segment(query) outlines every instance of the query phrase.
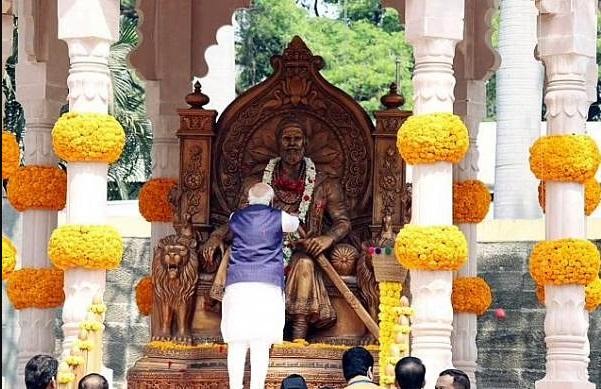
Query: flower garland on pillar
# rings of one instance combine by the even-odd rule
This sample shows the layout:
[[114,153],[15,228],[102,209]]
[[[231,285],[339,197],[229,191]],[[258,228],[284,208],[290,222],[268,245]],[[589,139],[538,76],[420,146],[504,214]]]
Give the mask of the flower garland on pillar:
[[12,175],[16,172],[20,164],[20,149],[16,139],[15,135],[7,131],[3,130],[2,133],[2,180],[10,179]]
[[148,316],[152,313],[153,299],[153,289],[152,278],[149,276],[145,276],[140,280],[136,286],[135,291],[136,301],[139,312],[144,316]]
[[6,237],[2,235],[2,280],[7,279],[14,270],[16,263],[16,249],[12,242]]
[[[585,199],[585,203],[584,212],[586,216],[590,216],[595,210],[598,206],[601,199],[601,186],[599,182],[597,182],[595,178],[589,178],[584,183]],[[538,188],[538,196],[539,204],[544,214],[545,212],[545,206],[546,186],[544,181],[541,181]]]
[[139,210],[141,215],[149,222],[173,222],[173,212],[169,203],[169,195],[172,189],[177,186],[177,181],[172,179],[160,178],[155,178],[147,181],[143,186],[139,195]]

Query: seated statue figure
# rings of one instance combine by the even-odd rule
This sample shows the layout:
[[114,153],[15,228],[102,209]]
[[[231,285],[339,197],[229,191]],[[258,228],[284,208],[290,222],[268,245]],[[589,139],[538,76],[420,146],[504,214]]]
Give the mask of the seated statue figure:
[[[284,243],[284,259],[287,263],[285,292],[287,320],[291,325],[293,339],[306,339],[308,328],[324,328],[336,322],[336,315],[324,283],[324,275],[314,259],[323,253],[348,235],[351,228],[351,224],[342,189],[338,180],[327,176],[316,170],[315,164],[304,154],[308,140],[304,128],[295,117],[287,117],[279,123],[276,130],[276,139],[280,156],[270,160],[264,170],[262,177],[252,176],[245,179],[240,196],[240,207],[245,206],[248,189],[256,183],[261,181],[272,186],[275,193],[273,206],[292,214],[298,215],[301,221],[302,234],[287,234]],[[228,235],[227,224],[212,233],[202,249],[202,255],[206,261],[210,263],[217,248],[223,245]],[[330,227],[325,231],[324,215],[328,216]]]

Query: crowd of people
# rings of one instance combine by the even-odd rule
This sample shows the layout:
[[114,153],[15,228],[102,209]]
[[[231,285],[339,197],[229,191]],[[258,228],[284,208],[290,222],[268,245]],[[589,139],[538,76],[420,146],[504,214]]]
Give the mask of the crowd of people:
[[[343,354],[342,361],[343,374],[347,384],[346,389],[371,389],[380,387],[374,381],[374,359],[370,352],[362,347],[352,347]],[[37,355],[28,362],[25,368],[25,381],[27,389],[54,389],[58,387],[57,383],[58,361],[53,357],[46,355]],[[398,361],[395,367],[396,386],[400,389],[424,389],[426,368],[419,358],[411,357],[405,357]],[[468,377],[463,371],[456,369],[449,369],[441,372],[435,385],[435,389],[470,389],[470,382]],[[77,389],[109,389],[108,381],[101,375],[93,373],[87,375],[80,380]],[[301,375],[294,374],[285,378],[281,384],[281,389],[308,389],[308,384]],[[320,389],[333,389],[333,387],[325,386]]]

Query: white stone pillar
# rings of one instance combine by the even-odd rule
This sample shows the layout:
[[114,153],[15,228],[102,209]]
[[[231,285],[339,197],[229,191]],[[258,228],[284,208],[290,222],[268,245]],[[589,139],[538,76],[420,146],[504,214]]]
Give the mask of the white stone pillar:
[[[585,0],[570,2],[559,2],[552,0],[543,0],[537,3],[540,11],[538,23],[539,54],[545,64],[547,84],[545,98],[547,109],[547,127],[549,135],[584,134],[589,104],[589,88],[586,84],[590,67],[590,62],[596,52],[596,15],[597,5],[595,0]],[[546,313],[545,320],[545,341],[547,346],[546,375],[534,385],[538,389],[557,389],[596,388],[588,380],[589,346],[587,336],[589,324],[588,315],[583,308],[585,299],[584,286],[578,285],[547,286],[545,290]],[[578,183],[546,182],[546,239],[551,240],[566,238],[586,239],[583,185]]]
[[[486,92],[485,81],[479,80],[462,80],[465,84],[465,101],[456,102],[457,114],[461,115],[469,131],[470,147],[463,160],[454,168],[454,181],[477,180],[479,154],[477,140],[479,124],[484,117],[486,110]],[[470,379],[472,388],[477,389],[476,381],[477,359],[478,353],[476,344],[477,326],[477,316],[472,313],[455,313],[453,321],[452,346],[453,356],[453,365],[467,374]],[[468,244],[468,261],[458,272],[459,277],[477,277],[477,223],[461,223],[457,225],[465,236]]]
[[[120,9],[118,0],[58,0],[59,39],[63,40],[68,44],[70,65],[68,80],[70,112],[98,113],[106,114],[108,110],[108,99],[112,91],[108,63],[110,45],[118,38]],[[107,170],[109,166],[105,163],[81,163],[68,163],[67,224],[104,224],[106,214]],[[79,331],[79,323],[85,319],[93,297],[104,293],[106,274],[105,270],[89,270],[81,268],[74,268],[65,271],[65,302],[63,310],[63,329],[65,337],[63,345],[63,352],[68,354]]]
[[[16,66],[16,97],[23,106],[26,123],[26,130],[24,140],[24,165],[57,166],[57,159],[53,152],[51,133],[67,94],[65,79],[68,67],[67,52],[64,44],[57,39],[57,19],[42,20],[38,7],[33,0],[18,1],[19,29],[19,60]],[[17,370],[19,388],[24,384],[24,366],[30,358],[37,354],[54,354],[55,347],[54,323],[56,315],[56,309],[47,309],[27,308],[19,311],[19,323],[21,328]],[[57,212],[49,210],[27,210],[22,213],[24,243],[21,248],[21,268],[46,268],[51,266],[48,256],[48,239],[57,225]],[[55,14],[57,5],[55,1],[48,1],[43,6],[44,11]]]
[[502,0],[500,4],[500,24],[498,52],[501,56],[501,63],[496,75],[496,107],[497,129],[494,199],[494,217],[501,219],[528,219],[541,217],[537,194],[538,182],[529,169],[529,148],[540,135],[543,79],[543,68],[541,63],[534,58],[534,51],[537,43],[536,32],[537,9],[533,0]]
[[[167,110],[162,107],[165,103],[161,101],[161,81],[146,81],[146,105],[148,114],[152,124],[153,135],[152,154],[152,178],[161,178],[178,179],[179,171],[179,141],[175,134],[179,126],[179,117],[176,110],[178,107],[176,102],[169,104],[171,113],[163,113]],[[151,254],[161,238],[175,233],[172,223],[168,222],[151,222]]]
[[[455,46],[463,37],[464,0],[453,0],[442,2],[431,0],[407,0],[405,14],[407,40],[414,46],[415,69],[413,78],[414,94],[414,114],[425,114],[437,112],[453,112],[455,78],[453,74],[453,60],[455,52]],[[412,355],[421,359],[427,367],[426,387],[432,388],[440,371],[452,367],[451,338],[453,314],[451,302],[452,278],[452,271],[417,271],[411,270],[411,292],[413,297],[412,306],[416,309],[412,324]],[[413,165],[412,224],[423,225],[452,225],[452,163],[441,162],[429,165]]]

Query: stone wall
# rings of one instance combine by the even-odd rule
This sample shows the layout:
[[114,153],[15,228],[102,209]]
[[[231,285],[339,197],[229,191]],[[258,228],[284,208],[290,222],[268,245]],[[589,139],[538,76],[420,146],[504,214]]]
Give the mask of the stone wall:
[[[477,343],[479,352],[480,371],[477,375],[478,387],[489,389],[527,389],[534,388],[534,382],[544,376],[545,353],[544,334],[544,307],[537,302],[534,283],[528,272],[528,258],[534,242],[506,242],[502,243],[479,243],[478,274],[485,278],[493,289],[493,303],[490,310],[479,318]],[[591,342],[591,350],[589,370],[591,382],[601,385],[601,311],[597,310],[591,317],[589,331],[589,338]],[[505,321],[496,319],[494,313],[495,308],[504,308],[507,314]],[[601,241],[596,241],[597,245],[601,250]]]

